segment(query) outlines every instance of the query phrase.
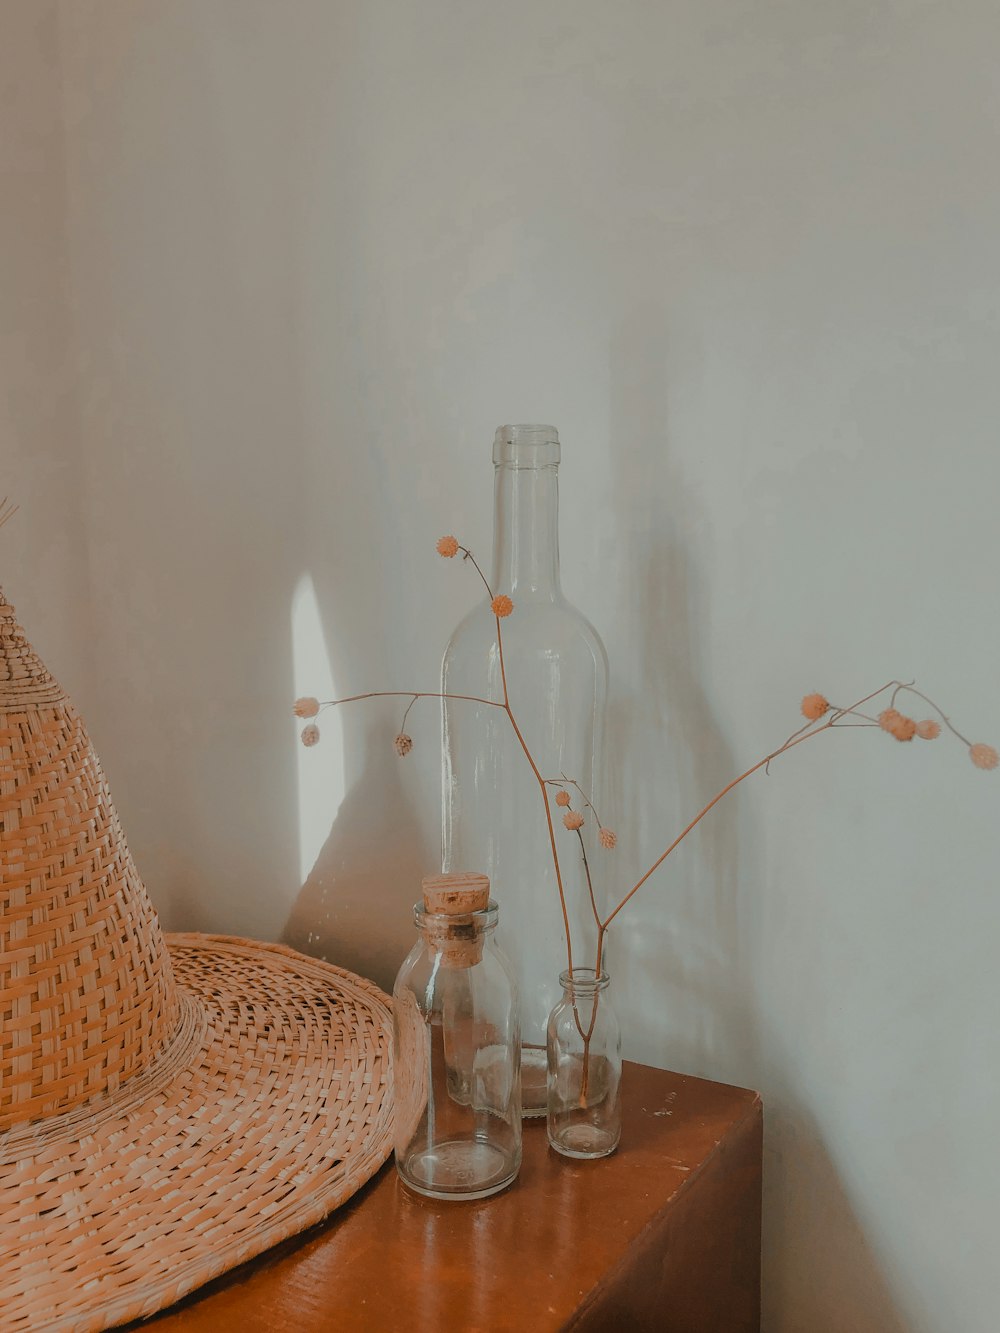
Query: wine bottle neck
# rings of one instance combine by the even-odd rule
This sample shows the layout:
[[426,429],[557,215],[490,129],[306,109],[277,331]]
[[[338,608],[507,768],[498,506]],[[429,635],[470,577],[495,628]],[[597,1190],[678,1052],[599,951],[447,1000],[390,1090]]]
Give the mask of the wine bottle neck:
[[561,451],[557,429],[544,425],[504,425],[496,430],[493,447],[495,470],[495,505],[493,575],[493,592],[553,601],[559,594],[558,513],[558,467]]
[[493,571],[493,590],[516,597],[555,598],[560,590],[558,538],[558,463],[550,463],[539,466],[518,466],[514,460],[498,464],[495,469],[495,505]]

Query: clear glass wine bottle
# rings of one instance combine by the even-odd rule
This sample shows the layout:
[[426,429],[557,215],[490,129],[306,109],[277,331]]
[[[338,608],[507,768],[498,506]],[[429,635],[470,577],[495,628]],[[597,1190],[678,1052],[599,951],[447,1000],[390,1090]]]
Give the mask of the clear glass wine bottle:
[[[575,780],[597,806],[608,670],[606,651],[594,627],[563,595],[560,583],[558,537],[558,474],[560,447],[557,430],[546,425],[509,425],[498,428],[493,445],[495,512],[493,559],[489,577],[493,593],[511,596],[515,611],[502,621],[504,660],[510,703],[543,778]],[[566,935],[540,788],[503,710],[453,699],[443,702],[443,867],[447,871],[475,864],[488,873],[503,914],[500,936],[517,974],[521,1009],[523,1114],[544,1115],[546,1107],[546,1022],[561,994],[558,977],[567,965]],[[442,691],[504,699],[495,621],[484,595],[456,629],[443,656]],[[596,931],[578,844],[562,828],[553,786],[549,791],[575,963],[591,963],[596,953]],[[584,830],[590,855],[595,822],[589,819]],[[582,804],[574,791],[574,808]]]

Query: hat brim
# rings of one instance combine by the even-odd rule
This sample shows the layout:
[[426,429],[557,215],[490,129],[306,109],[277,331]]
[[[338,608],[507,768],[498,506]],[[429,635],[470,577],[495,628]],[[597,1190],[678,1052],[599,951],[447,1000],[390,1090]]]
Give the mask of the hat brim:
[[345,971],[279,946],[220,936],[168,935],[175,977],[185,999],[183,1029],[159,1065],[118,1092],[67,1114],[0,1137],[0,1307],[5,1330],[64,1329],[88,1333],[153,1313],[218,1275],[324,1218],[376,1172],[391,1148],[391,1013],[388,1000],[375,986]]

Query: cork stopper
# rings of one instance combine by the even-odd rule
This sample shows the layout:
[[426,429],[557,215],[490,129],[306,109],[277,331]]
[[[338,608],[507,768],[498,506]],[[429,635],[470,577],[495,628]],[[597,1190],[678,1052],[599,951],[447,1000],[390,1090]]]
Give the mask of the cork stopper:
[[488,876],[477,872],[464,871],[423,877],[422,888],[425,910],[433,914],[462,915],[486,910],[489,902],[490,884]]
[[[454,968],[470,968],[482,958],[483,940],[480,926],[470,919],[472,914],[486,911],[489,906],[490,882],[488,876],[477,872],[456,872],[424,877],[422,887],[424,911],[439,920],[424,922],[424,932],[429,942],[440,952],[442,966]],[[441,917],[455,917],[455,922],[442,921]]]

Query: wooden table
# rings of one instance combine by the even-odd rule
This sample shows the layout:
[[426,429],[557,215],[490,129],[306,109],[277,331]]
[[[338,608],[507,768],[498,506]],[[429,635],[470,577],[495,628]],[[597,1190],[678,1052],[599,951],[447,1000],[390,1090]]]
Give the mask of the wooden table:
[[263,1333],[347,1330],[351,1333],[552,1333],[556,1330],[657,1330],[661,1333],[748,1333],[759,1328],[760,1229],[762,1110],[755,1092],[626,1063],[623,1084],[625,1116],[621,1147],[613,1157],[595,1162],[572,1162],[549,1150],[543,1121],[525,1123],[523,1168],[514,1187],[490,1199],[470,1203],[436,1202],[413,1195],[401,1185],[391,1162],[330,1220],[241,1267],[139,1326],[160,1333]]

